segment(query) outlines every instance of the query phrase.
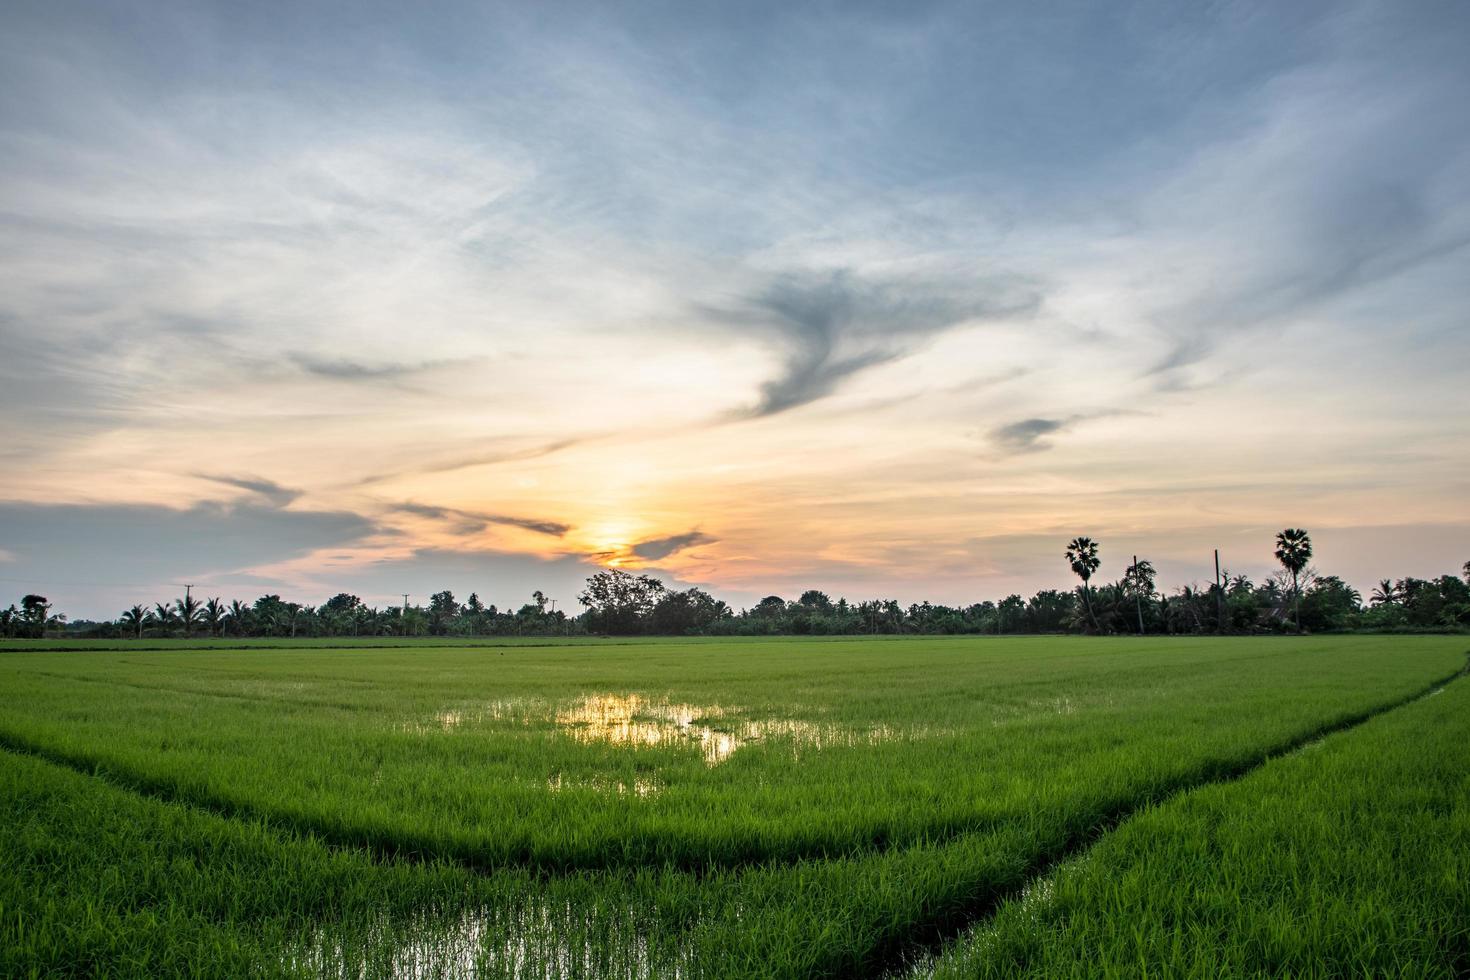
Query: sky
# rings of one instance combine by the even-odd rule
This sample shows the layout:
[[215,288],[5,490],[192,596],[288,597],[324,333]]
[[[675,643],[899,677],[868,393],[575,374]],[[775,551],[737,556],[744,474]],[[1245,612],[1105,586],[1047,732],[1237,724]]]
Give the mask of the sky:
[[511,606],[538,588],[567,608],[597,568],[638,570],[742,604],[815,587],[847,597],[966,603],[1073,584],[1062,550],[1079,533],[1100,541],[1104,581],[1147,556],[1167,589],[1212,578],[1214,548],[1232,573],[1269,574],[1276,530],[1311,530],[1318,568],[1366,590],[1380,578],[1457,572],[1470,550],[1470,8],[1463,2],[1097,3],[89,3],[13,0],[0,19],[0,594],[40,591],[71,617],[99,618],[180,592],[248,599],[267,591],[314,603],[346,590],[380,606],[444,589]]

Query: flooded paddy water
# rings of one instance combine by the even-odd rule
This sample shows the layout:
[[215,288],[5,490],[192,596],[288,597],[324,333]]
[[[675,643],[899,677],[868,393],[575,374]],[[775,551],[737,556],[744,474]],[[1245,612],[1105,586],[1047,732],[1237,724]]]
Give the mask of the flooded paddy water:
[[[807,751],[869,745],[901,738],[926,738],[951,732],[923,725],[869,725],[858,727],[791,717],[750,717],[746,709],[720,704],[697,704],[634,693],[595,693],[560,702],[537,699],[506,699],[449,705],[435,712],[432,716],[400,723],[398,729],[417,734],[506,731],[542,729],[552,738],[566,738],[585,745],[686,748],[697,753],[708,767],[719,766],[744,747],[777,741],[789,746],[795,758]],[[611,782],[605,787],[615,792],[647,795],[657,788],[651,779],[635,786]],[[549,782],[550,789],[564,789],[565,783],[556,775]]]

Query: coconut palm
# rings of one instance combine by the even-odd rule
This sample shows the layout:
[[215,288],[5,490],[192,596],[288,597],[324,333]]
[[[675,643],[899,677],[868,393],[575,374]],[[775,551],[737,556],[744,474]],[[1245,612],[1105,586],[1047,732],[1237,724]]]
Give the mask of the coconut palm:
[[285,605],[291,638],[295,638],[298,625],[300,621],[303,608],[299,603],[292,602]]
[[120,619],[120,624],[137,638],[141,639],[144,630],[148,624],[150,617],[148,612],[142,605],[135,605],[124,611]]
[[1300,619],[1300,575],[1306,568],[1312,556],[1312,545],[1308,532],[1304,529],[1288,528],[1277,534],[1275,556],[1287,572],[1291,575],[1296,625],[1299,633],[1301,628]]
[[215,597],[208,600],[204,605],[202,611],[202,617],[209,631],[211,638],[221,631],[221,626],[227,609],[219,598]]
[[1140,560],[1136,559],[1125,574],[1122,584],[1126,593],[1131,594],[1135,602],[1135,610],[1140,636],[1145,631],[1142,610],[1142,602],[1144,598],[1150,598],[1154,595],[1156,571],[1148,559]]
[[191,635],[194,627],[200,622],[201,614],[201,604],[196,600],[192,599],[192,595],[187,595],[176,600],[177,619],[184,629],[186,636]]
[[1385,579],[1380,581],[1371,594],[1370,601],[1372,605],[1393,605],[1398,603],[1400,597],[1397,589],[1392,580]]
[[170,634],[177,624],[177,615],[172,606],[166,603],[156,603],[154,609],[151,614],[152,626],[166,636]]
[[1089,618],[1096,632],[1097,621],[1093,611],[1089,585],[1090,579],[1100,566],[1100,560],[1098,556],[1098,546],[1090,537],[1077,537],[1067,544],[1065,555],[1073,572],[1082,580],[1082,588]]
[[248,620],[250,613],[250,607],[239,600],[232,600],[226,613],[227,625],[234,631],[237,636],[244,636],[247,629]]

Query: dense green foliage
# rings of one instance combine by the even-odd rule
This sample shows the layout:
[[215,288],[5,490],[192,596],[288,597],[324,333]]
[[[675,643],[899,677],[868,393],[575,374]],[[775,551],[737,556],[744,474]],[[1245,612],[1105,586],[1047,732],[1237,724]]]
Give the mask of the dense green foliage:
[[1092,583],[1100,562],[1098,543],[1084,536],[1069,542],[1063,556],[1082,584],[1074,591],[1041,590],[1028,601],[1018,595],[959,607],[878,599],[854,603],[809,589],[793,602],[773,595],[737,612],[702,589],[669,590],[655,577],[610,568],[592,575],[579,599],[585,611],[572,618],[538,591],[515,612],[484,604],[475,593],[462,605],[448,590],[433,594],[427,606],[373,608],[354,595],[340,593],[318,607],[266,595],[252,603],[195,600],[191,594],[148,608],[134,605],[113,623],[66,622],[42,595],[26,595],[18,607],[0,610],[0,636],[38,638],[59,632],[85,638],[256,637],[488,636],[651,635],[693,636],[1103,633],[1108,634],[1233,634],[1293,631],[1390,630],[1470,630],[1470,575],[1381,582],[1365,606],[1361,595],[1336,576],[1319,575],[1307,563],[1313,553],[1309,536],[1299,528],[1278,534],[1276,553],[1283,570],[1260,584],[1225,570],[1208,587],[1184,586],[1167,595],[1158,591],[1152,563],[1135,557],[1117,583]]
[[977,977],[1470,976],[1470,684],[1462,683],[1273,762],[1238,782],[1197,789],[1130,819],[1091,850],[1002,907],[992,921],[914,974],[947,978]]
[[1395,705],[1451,675],[1463,661],[1461,639],[1348,637],[1332,639],[725,641],[355,650],[157,651],[134,644],[95,653],[16,652],[0,660],[0,739],[6,808],[0,915],[10,971],[154,975],[179,961],[198,962],[200,974],[318,972],[379,976],[414,965],[421,975],[554,976],[833,976],[872,971],[961,923],[1109,821],[1179,790],[1241,771],[1330,729]]

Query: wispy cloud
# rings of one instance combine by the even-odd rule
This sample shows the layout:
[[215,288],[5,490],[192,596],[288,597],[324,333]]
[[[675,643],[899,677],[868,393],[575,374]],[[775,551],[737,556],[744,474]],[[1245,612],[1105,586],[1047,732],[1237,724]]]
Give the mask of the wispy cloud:
[[804,405],[831,393],[844,380],[868,368],[902,356],[923,339],[968,322],[1023,316],[1035,312],[1041,301],[1033,283],[1019,275],[939,279],[922,275],[864,275],[848,268],[821,273],[784,273],[730,309],[709,309],[715,319],[773,336],[785,360],[780,374],[762,384],[759,401],[747,411],[753,417],[769,416]]
[[1016,455],[1040,452],[1054,448],[1050,437],[1064,433],[1087,421],[1113,417],[1142,415],[1139,411],[1114,409],[1109,410],[1075,413],[1059,417],[1035,417],[1023,419],[995,427],[988,434],[989,441],[1002,452],[1009,455]]
[[560,522],[489,513],[479,511],[407,502],[392,505],[391,511],[440,520],[458,520],[466,530],[478,530],[487,525],[498,525],[514,527],[554,537],[562,537],[572,529],[570,525]]
[[[1470,116],[1445,109],[1470,103],[1467,4],[1197,4],[1168,9],[1135,1],[1059,19],[1031,5],[853,5],[680,6],[652,17],[627,5],[545,9],[454,1],[428,12],[381,5],[344,28],[329,8],[302,6],[284,21],[207,0],[183,7],[150,4],[118,32],[105,12],[29,3],[7,13],[0,51],[0,498],[34,501],[229,502],[185,520],[152,522],[155,544],[109,532],[93,548],[153,549],[193,575],[186,549],[240,533],[283,541],[288,516],[324,508],[301,532],[327,544],[360,532],[405,549],[473,544],[563,555],[571,577],[589,554],[699,565],[709,585],[862,570],[864,583],[912,582],[974,591],[1020,565],[954,546],[955,530],[981,520],[1044,536],[1065,516],[1105,524],[1129,486],[1128,519],[1176,527],[1180,492],[1249,524],[1309,506],[1343,524],[1382,520],[1412,498],[1415,521],[1458,521],[1469,475],[1464,414],[1425,408],[1460,404],[1470,363],[1463,327],[1470,317]],[[12,570],[62,575],[0,523]],[[1306,431],[1286,480],[1274,449],[1285,418]],[[1149,424],[1091,425],[1099,404],[1147,411]],[[488,553],[470,569],[537,567]],[[394,511],[384,498],[461,504]],[[80,539],[61,552],[88,564]]]
[[385,379],[395,379],[424,373],[465,362],[452,360],[440,360],[417,362],[389,361],[371,364],[346,358],[327,358],[294,351],[287,356],[303,370],[315,376],[346,381],[369,381]]
[[654,561],[660,560],[697,545],[712,542],[717,539],[697,530],[689,532],[641,541],[631,546],[631,553],[638,558]]
[[587,441],[587,437],[579,436],[518,448],[469,455],[367,476],[356,481],[358,486],[366,486],[416,474],[439,474],[477,467],[533,460],[554,454]]
[[200,478],[215,483],[248,491],[258,496],[278,508],[283,508],[289,505],[301,495],[301,490],[285,487],[273,481],[261,477],[216,475],[200,473],[196,475]]
[[1063,431],[1074,419],[1029,418],[997,427],[990,432],[990,439],[995,445],[1009,453],[1023,453],[1040,451],[1052,447],[1048,441],[1043,441],[1043,437]]

